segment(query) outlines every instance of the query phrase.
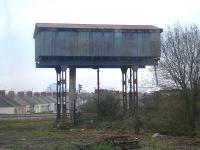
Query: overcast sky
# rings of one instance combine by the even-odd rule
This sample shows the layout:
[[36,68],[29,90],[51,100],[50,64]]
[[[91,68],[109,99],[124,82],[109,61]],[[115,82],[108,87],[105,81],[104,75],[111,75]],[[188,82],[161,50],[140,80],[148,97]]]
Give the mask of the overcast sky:
[[[65,23],[110,24],[151,24],[166,29],[166,27],[175,23],[178,22],[182,24],[189,24],[194,23],[200,26],[200,2],[197,0],[78,0],[0,0],[0,89],[13,90],[19,91],[24,90],[42,91],[46,89],[47,86],[56,81],[56,75],[54,69],[43,69],[35,68],[34,55],[34,42],[33,35],[35,23],[40,22]],[[101,87],[106,88],[114,88],[120,90],[121,88],[121,74],[119,69],[100,69],[100,75]],[[91,69],[79,69],[77,72],[77,84],[81,82],[84,90],[93,91],[96,86],[96,71]],[[145,86],[152,81],[150,73],[145,69],[141,69],[139,72],[139,84]]]

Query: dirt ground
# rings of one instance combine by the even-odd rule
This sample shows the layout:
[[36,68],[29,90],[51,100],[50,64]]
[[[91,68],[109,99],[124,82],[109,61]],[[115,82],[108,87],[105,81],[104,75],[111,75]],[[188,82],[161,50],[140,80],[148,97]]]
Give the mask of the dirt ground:
[[153,134],[142,135],[136,136],[132,134],[132,131],[125,131],[123,132],[116,130],[102,128],[88,127],[84,126],[80,126],[66,130],[59,130],[53,128],[53,124],[54,120],[51,119],[47,120],[31,120],[9,121],[0,121],[0,150],[51,150],[58,149],[56,150],[78,149],[83,149],[87,150],[88,146],[102,141],[110,137],[117,136],[130,136],[139,138],[139,143],[140,149],[153,150],[167,149],[188,150],[200,150],[200,139],[198,138],[180,137],[176,137],[164,136],[157,138],[152,138],[151,135]]
[[89,129],[85,129],[81,127],[78,127],[67,130],[61,130],[55,129],[53,128],[53,124],[54,120],[21,120],[19,121],[1,121],[0,124],[0,149],[7,149],[5,150],[12,149],[35,149],[39,150],[50,149],[62,149],[62,146],[66,147],[70,147],[70,145],[74,145],[77,147],[86,147],[86,146],[99,141],[105,138],[116,134],[113,132],[99,130],[93,129],[95,128]]

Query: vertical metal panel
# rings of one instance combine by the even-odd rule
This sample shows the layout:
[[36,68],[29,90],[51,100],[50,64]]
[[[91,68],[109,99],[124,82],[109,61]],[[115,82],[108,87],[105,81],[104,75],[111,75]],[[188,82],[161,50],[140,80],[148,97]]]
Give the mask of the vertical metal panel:
[[159,40],[160,42],[160,33],[151,33],[150,36],[150,44],[151,46],[149,50],[151,52],[151,56],[155,56],[159,57],[161,55],[160,46],[161,46]]
[[150,48],[149,41],[149,37],[150,33],[138,33],[138,42],[139,46],[137,47],[141,48],[139,50],[139,56],[149,56],[150,54],[149,50]]
[[78,34],[78,38],[77,41],[78,39],[77,49],[78,51],[77,56],[85,56],[83,55],[87,56],[91,55],[89,53],[89,32],[79,32]]
[[129,32],[123,34],[123,36],[122,40],[123,40],[122,48],[123,48],[121,51],[121,55],[124,56],[138,56],[138,51],[140,48],[139,46],[138,48],[137,41],[135,44],[134,40],[135,41],[138,39],[134,39],[133,33],[127,33]]
[[146,33],[142,32],[119,32],[104,31],[100,32],[94,31],[43,31],[38,33],[35,42],[35,49],[36,49],[35,53],[36,59],[40,56],[110,56],[125,57],[123,56],[130,57],[149,57],[153,56],[157,57],[160,56],[160,33],[154,33],[150,32]]
[[[65,47],[65,54],[63,55],[68,56],[69,56],[73,54],[74,43],[73,40],[74,40],[73,35],[75,33],[71,32],[64,32],[65,38],[65,43],[64,41]],[[58,51],[57,56],[59,56],[59,52]]]
[[144,33],[144,37],[143,41],[144,45],[143,43],[144,47],[144,56],[148,56],[147,57],[151,55],[151,52],[148,50],[150,50],[150,46],[149,42],[150,34],[152,33]]
[[52,32],[44,31],[42,34],[42,43],[43,47],[42,45],[42,51],[41,55],[48,56],[48,55],[52,55],[51,52],[52,51],[53,51],[52,45],[53,37],[52,35],[54,34]]
[[136,51],[139,57],[140,55],[140,49],[138,45],[138,33],[134,33],[133,35],[133,39],[132,42],[133,42],[135,47],[134,47],[133,51]]
[[137,40],[138,48],[138,49],[140,56],[145,56],[143,50],[143,33],[139,33],[137,34],[137,38],[138,42]]
[[41,46],[40,44],[41,40],[40,38],[40,34],[39,33],[35,39],[35,60],[37,60],[37,59],[40,55],[41,50],[39,50]]
[[113,49],[115,53],[116,56],[120,56],[122,51],[123,51],[122,42],[123,42],[122,39],[122,34],[123,36],[122,32],[115,32],[114,35],[114,45]]
[[90,32],[89,41],[89,52],[90,56],[101,56],[102,46],[103,42],[102,40],[103,36],[102,32]]
[[65,37],[65,33],[63,32],[54,32],[52,36],[53,36],[56,38],[52,41],[50,42],[54,43],[53,46],[54,51],[50,54],[54,55],[59,55],[63,56],[66,55],[66,54],[68,50],[66,48]]
[[114,34],[111,32],[104,32],[104,37],[103,35],[104,40],[103,44],[104,43],[103,57],[104,56],[112,56],[113,54],[113,56],[117,55],[113,52],[114,42],[113,37],[114,39]]
[[73,39],[73,45],[72,56],[79,56],[80,55],[78,47],[79,42],[78,44],[78,31],[73,31],[73,37],[72,35]]

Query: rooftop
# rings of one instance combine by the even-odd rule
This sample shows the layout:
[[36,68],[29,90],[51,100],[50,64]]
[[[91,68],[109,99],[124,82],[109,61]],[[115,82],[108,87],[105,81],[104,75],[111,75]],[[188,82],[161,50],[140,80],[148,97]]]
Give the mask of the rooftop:
[[38,32],[43,31],[57,31],[74,30],[122,30],[120,31],[127,30],[132,30],[133,32],[137,32],[141,30],[144,32],[154,32],[156,31],[161,33],[164,30],[162,29],[152,25],[126,25],[102,24],[76,24],[58,23],[36,23],[35,27],[34,36],[33,35],[34,39],[36,37]]

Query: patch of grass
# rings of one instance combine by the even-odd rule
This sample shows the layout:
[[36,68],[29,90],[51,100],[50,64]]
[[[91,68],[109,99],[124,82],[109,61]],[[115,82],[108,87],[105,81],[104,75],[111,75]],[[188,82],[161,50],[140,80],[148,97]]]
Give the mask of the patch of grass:
[[10,145],[9,148],[9,150],[25,150],[25,148],[21,147],[23,146],[15,145]]
[[58,125],[58,129],[65,130],[70,129],[70,123],[66,120],[62,120]]
[[53,122],[51,121],[53,120],[18,120],[14,121],[1,121],[0,125],[0,129],[5,129],[3,128],[7,129],[11,129],[22,128],[32,127],[30,126],[35,127],[43,125],[46,126],[44,125],[48,125]]
[[69,143],[59,143],[61,142],[57,143],[59,142],[51,144],[48,146],[48,149],[51,150],[78,150],[73,144]]
[[147,150],[173,150],[175,145],[177,144],[175,140],[170,139],[166,138],[154,138],[150,136],[144,136],[141,141],[140,144],[142,148],[142,149]]
[[50,129],[39,129],[41,130],[36,130],[31,132],[31,135],[38,137],[49,137],[54,136],[59,134],[58,131],[54,132],[54,130]]
[[29,136],[28,137],[34,136],[35,132],[40,132],[49,128],[52,126],[52,120],[16,120],[14,121],[1,121],[0,124],[0,136],[10,136],[25,137]]
[[105,142],[102,142],[95,144],[91,147],[91,150],[114,150],[113,146],[111,142],[103,141]]

